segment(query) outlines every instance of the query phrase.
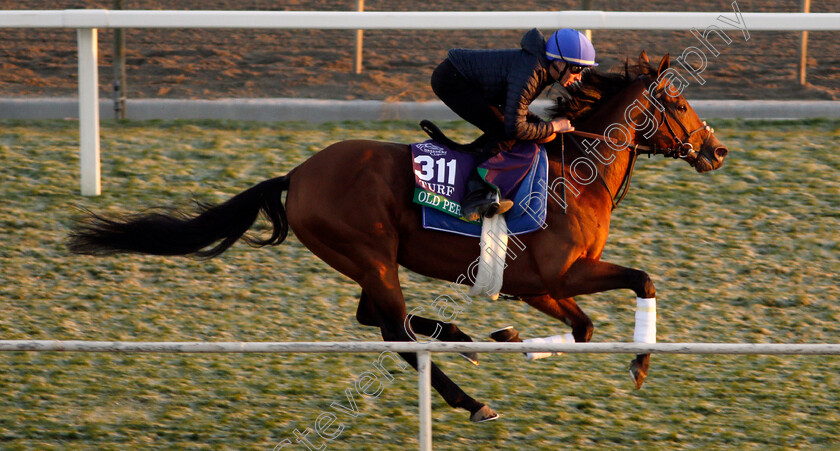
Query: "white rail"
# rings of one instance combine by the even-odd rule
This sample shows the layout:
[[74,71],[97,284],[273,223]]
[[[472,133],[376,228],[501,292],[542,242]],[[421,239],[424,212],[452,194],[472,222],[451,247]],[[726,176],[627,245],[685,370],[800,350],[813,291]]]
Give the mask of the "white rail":
[[738,344],[726,343],[656,343],[652,344],[636,343],[509,343],[479,342],[431,342],[425,343],[403,342],[132,342],[60,340],[0,340],[0,351],[89,352],[160,353],[370,353],[387,351],[398,352],[423,352],[440,353],[463,352],[499,353],[550,352],[577,353],[604,353],[640,354],[649,353],[672,354],[764,354],[840,355],[840,344],[791,344],[757,343]]
[[0,340],[0,352],[25,351],[54,352],[110,352],[133,353],[361,353],[390,351],[418,353],[419,443],[421,451],[430,451],[432,447],[431,388],[431,353],[440,352],[519,353],[528,352],[601,353],[626,353],[633,354],[656,353],[679,354],[757,354],[840,355],[840,344],[778,344],[756,343],[742,344],[720,343],[545,343],[435,342],[422,343],[402,342],[131,342],[36,340]]
[[170,28],[313,29],[526,29],[534,27],[548,28],[676,30],[704,29],[712,23],[725,30],[746,29],[753,31],[840,31],[840,13],[737,13],[733,11],[715,12],[620,12],[586,11],[462,12],[355,12],[269,11],[69,10],[0,10],[0,28],[78,28],[79,62],[79,106],[80,130],[81,191],[83,195],[99,195],[101,191],[99,153],[99,126],[96,49],[98,28]]
[[[37,28],[202,28],[283,29],[517,29],[569,27],[587,29],[687,30],[715,23],[723,29],[739,29],[731,24],[716,23],[718,16],[735,17],[734,11],[712,12],[616,12],[594,11],[526,11],[508,12],[482,11],[476,12],[454,11],[405,12],[295,11],[183,11],[161,10],[7,10],[0,13],[0,27]],[[840,13],[754,13],[744,12],[740,14],[749,31],[840,31]]]

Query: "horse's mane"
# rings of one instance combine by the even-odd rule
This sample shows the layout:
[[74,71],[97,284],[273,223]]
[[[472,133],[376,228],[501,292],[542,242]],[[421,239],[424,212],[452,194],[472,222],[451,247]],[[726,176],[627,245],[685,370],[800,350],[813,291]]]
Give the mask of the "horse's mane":
[[622,72],[608,72],[589,69],[585,71],[580,82],[566,88],[566,92],[557,97],[555,105],[549,108],[549,113],[552,119],[562,117],[567,118],[574,123],[586,119],[597,111],[601,105],[642,76],[655,73],[654,69],[647,63],[641,63],[634,65],[625,62]]

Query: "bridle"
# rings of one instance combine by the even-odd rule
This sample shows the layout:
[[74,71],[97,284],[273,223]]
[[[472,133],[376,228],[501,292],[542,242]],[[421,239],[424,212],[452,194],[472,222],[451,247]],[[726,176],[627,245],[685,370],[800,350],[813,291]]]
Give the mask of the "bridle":
[[[683,123],[677,119],[673,110],[670,106],[666,105],[661,113],[663,121],[670,134],[675,146],[669,149],[667,153],[662,154],[667,157],[680,158],[698,157],[697,152],[688,140],[695,134],[702,131],[706,131],[707,135],[703,140],[703,145],[710,139],[714,132],[713,128],[707,125],[706,121],[702,121],[702,125],[694,130],[689,132]],[[678,138],[668,118],[668,116],[674,119],[681,129],[685,137],[681,139]]]
[[[703,143],[707,142],[714,132],[713,128],[707,125],[706,121],[703,121],[701,126],[694,130],[689,132],[687,128],[676,118],[672,107],[666,105],[661,113],[662,121],[664,122],[674,144],[670,147],[663,148],[655,145],[651,146],[639,144],[626,143],[606,135],[576,130],[568,133],[587,138],[598,139],[604,141],[610,141],[616,145],[628,148],[631,152],[648,155],[649,157],[653,155],[663,155],[664,157],[681,158],[685,159],[697,155],[697,152],[688,140],[695,134],[705,130],[708,134],[704,139]],[[682,130],[684,135],[683,139],[678,138],[671,124],[668,120],[668,116],[672,117],[677,123]]]
[[[638,144],[626,143],[605,135],[577,130],[568,133],[578,136],[612,142],[616,145],[628,148],[631,154],[628,166],[617,193],[613,195],[600,170],[598,174],[598,179],[610,195],[613,210],[623,200],[629,190],[630,183],[637,159],[640,154],[645,154],[649,157],[657,154],[666,157],[687,159],[688,158],[699,158],[698,152],[689,141],[693,135],[703,131],[708,132],[703,141],[704,145],[713,135],[714,129],[704,121],[701,126],[694,130],[689,131],[682,122],[678,120],[673,107],[661,101],[661,90],[655,94],[655,98],[663,107],[662,111],[652,106],[648,108],[647,112],[652,114],[656,119],[656,112],[661,113],[661,117],[671,138],[673,145],[667,148]],[[675,121],[683,133],[683,139],[679,138],[670,122],[669,117]],[[561,154],[564,154],[565,134],[561,136]],[[583,152],[579,143],[575,140],[570,140]],[[563,195],[565,200],[565,191]]]

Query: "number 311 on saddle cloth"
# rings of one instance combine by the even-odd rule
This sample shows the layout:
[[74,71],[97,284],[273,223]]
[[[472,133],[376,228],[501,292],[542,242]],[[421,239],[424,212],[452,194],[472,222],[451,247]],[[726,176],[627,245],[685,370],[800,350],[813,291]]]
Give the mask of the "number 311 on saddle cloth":
[[[479,222],[469,223],[461,218],[461,201],[466,194],[466,181],[476,166],[475,158],[470,154],[452,150],[432,140],[411,144],[414,177],[415,181],[414,202],[423,206],[423,228],[477,237],[481,235],[481,227]],[[509,151],[499,153],[478,166],[478,172],[486,181],[498,189],[501,197],[514,200],[514,206],[506,215],[509,234],[516,235],[530,232],[542,227],[545,221],[547,205],[546,191],[548,175],[547,155],[543,146],[530,142],[519,142]]]

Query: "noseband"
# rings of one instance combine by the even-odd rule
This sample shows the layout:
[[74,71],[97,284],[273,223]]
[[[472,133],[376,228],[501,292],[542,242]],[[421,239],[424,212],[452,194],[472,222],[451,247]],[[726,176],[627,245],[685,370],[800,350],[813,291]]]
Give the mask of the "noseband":
[[[714,132],[713,128],[707,125],[706,121],[703,121],[701,126],[690,132],[688,130],[682,122],[678,120],[672,108],[666,106],[662,112],[662,119],[668,130],[675,145],[661,153],[666,157],[681,158],[697,157],[698,152],[694,149],[692,144],[688,142],[693,135],[702,131],[706,131],[707,135],[703,140],[704,145]],[[681,129],[685,136],[682,140],[678,138],[668,118],[668,116],[674,119]]]

